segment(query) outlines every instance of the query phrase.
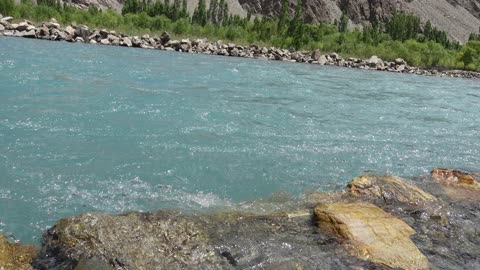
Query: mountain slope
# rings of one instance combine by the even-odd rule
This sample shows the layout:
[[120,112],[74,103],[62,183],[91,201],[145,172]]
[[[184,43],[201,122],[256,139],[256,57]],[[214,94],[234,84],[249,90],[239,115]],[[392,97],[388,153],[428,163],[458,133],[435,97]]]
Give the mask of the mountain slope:
[[[480,23],[480,0],[304,0],[304,17],[307,22],[315,23],[322,22],[333,22],[340,19],[343,10],[348,12],[348,15],[354,25],[360,25],[373,20],[374,18],[383,19],[390,16],[397,9],[415,14],[421,18],[423,22],[430,20],[433,26],[448,33],[451,39],[456,40],[462,43],[466,42],[470,33],[479,31]],[[277,16],[281,13],[282,0],[227,0],[231,14],[245,16],[249,10],[253,14],[263,16]],[[112,8],[119,11],[125,0],[67,0],[75,3],[87,6],[92,5],[105,9]],[[188,0],[189,13],[193,13],[194,8],[198,5],[198,0]],[[289,0],[289,11],[292,16],[298,0]],[[207,6],[208,7],[210,0],[206,0]]]

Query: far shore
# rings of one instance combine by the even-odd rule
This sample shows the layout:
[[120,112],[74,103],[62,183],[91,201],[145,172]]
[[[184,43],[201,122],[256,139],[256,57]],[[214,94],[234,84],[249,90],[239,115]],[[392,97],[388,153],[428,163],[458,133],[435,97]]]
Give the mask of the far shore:
[[36,25],[28,20],[18,23],[13,23],[13,17],[2,17],[0,21],[0,36],[21,37],[57,41],[77,42],[84,43],[153,49],[191,53],[198,53],[214,55],[262,59],[343,67],[421,75],[442,77],[476,79],[480,79],[480,73],[471,71],[459,70],[427,69],[411,66],[403,58],[398,58],[391,62],[385,61],[374,55],[367,59],[351,58],[344,59],[338,53],[322,54],[319,50],[311,51],[296,51],[272,47],[268,48],[252,44],[245,46],[229,43],[225,43],[220,40],[212,42],[206,39],[191,39],[172,40],[167,31],[158,37],[153,37],[147,34],[142,36],[130,36],[103,29],[91,29],[87,26],[74,24],[62,27],[55,19]]

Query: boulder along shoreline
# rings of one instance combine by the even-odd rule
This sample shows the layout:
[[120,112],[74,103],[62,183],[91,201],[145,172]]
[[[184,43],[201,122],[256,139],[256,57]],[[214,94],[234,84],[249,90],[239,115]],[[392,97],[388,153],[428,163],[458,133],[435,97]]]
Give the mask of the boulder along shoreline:
[[7,236],[0,235],[0,269],[112,269],[303,269],[480,269],[480,230],[477,226],[480,222],[480,172],[468,172],[451,169],[434,169],[430,175],[409,180],[393,176],[370,174],[365,174],[351,180],[342,193],[324,193],[315,191],[307,193],[304,199],[277,197],[248,203],[249,212],[221,210],[187,214],[174,210],[161,210],[154,212],[132,212],[116,215],[97,213],[86,213],[62,219],[44,233],[41,248],[9,241]]
[[152,37],[148,35],[138,36],[130,36],[103,29],[91,29],[87,26],[71,24],[63,28],[55,19],[37,26],[28,20],[18,23],[13,23],[13,17],[0,17],[0,36],[7,36],[42,39],[56,41],[78,42],[85,43],[153,49],[191,53],[198,53],[214,55],[261,59],[315,64],[363,69],[431,76],[474,79],[480,79],[480,72],[457,70],[424,69],[411,66],[404,60],[399,58],[392,62],[384,61],[375,55],[367,59],[352,58],[344,59],[337,53],[323,54],[318,50],[312,52],[306,51],[296,51],[276,48],[261,47],[255,44],[244,46],[231,43],[226,44],[221,41],[210,42],[206,39],[188,40],[190,39],[172,40],[167,32],[158,37]]

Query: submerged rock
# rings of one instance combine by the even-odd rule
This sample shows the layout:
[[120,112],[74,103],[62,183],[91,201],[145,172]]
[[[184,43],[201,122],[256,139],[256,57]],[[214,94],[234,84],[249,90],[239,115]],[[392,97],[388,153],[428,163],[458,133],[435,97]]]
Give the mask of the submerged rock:
[[361,196],[370,199],[380,199],[387,203],[399,202],[417,206],[425,206],[438,200],[432,195],[415,186],[408,183],[404,179],[392,176],[377,175],[371,174],[367,174],[354,178],[347,186],[346,193],[356,196]]
[[393,268],[410,269],[429,269],[429,264],[427,259],[419,250],[409,237],[416,233],[413,229],[400,219],[396,218],[377,207],[368,203],[335,203],[333,204],[321,204],[314,209],[315,215],[320,227],[330,231],[349,241],[351,252],[356,256],[362,259],[371,261],[378,264]]
[[0,234],[0,269],[5,270],[28,270],[33,269],[31,265],[32,260],[37,254],[36,247],[28,245],[23,245],[16,243],[12,243],[8,241],[5,235]]

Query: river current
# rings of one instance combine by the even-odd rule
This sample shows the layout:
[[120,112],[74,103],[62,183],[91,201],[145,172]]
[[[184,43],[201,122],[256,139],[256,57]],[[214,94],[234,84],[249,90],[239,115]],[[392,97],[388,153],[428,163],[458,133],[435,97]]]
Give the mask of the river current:
[[255,200],[286,192],[301,199],[306,190],[339,191],[353,177],[368,171],[407,177],[427,175],[433,167],[450,167],[476,170],[480,169],[480,82],[472,80],[439,78],[321,66],[171,52],[12,38],[0,38],[0,232],[12,234],[21,241],[38,242],[42,232],[60,218],[89,211],[115,213],[133,210],[145,211],[166,208],[194,211],[213,208],[233,208],[242,202]]

